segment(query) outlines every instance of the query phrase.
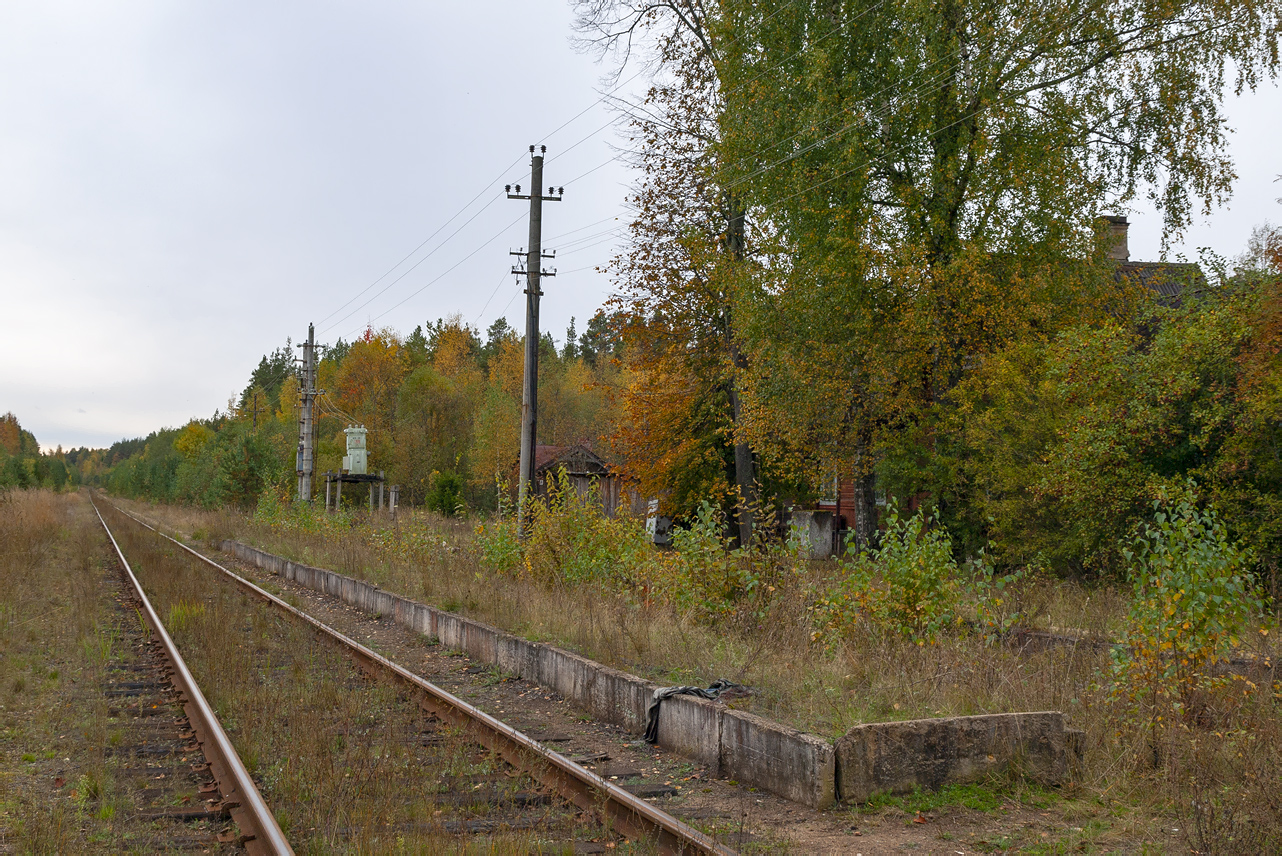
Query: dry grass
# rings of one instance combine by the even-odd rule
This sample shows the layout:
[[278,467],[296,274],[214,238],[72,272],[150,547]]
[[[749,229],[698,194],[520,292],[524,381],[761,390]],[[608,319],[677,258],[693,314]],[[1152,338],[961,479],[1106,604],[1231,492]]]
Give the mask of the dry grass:
[[[1086,733],[1085,757],[1068,789],[1141,839],[1153,825],[1181,829],[1190,845],[1205,852],[1247,852],[1261,840],[1276,842],[1282,834],[1282,815],[1255,782],[1277,779],[1282,739],[1277,698],[1261,692],[1249,712],[1240,706],[1222,716],[1226,727],[1210,731],[1182,723],[1164,732],[1161,764],[1153,766],[1153,737],[1132,724],[1111,696],[1109,658],[1104,647],[1081,646],[1019,651],[965,634],[945,634],[937,644],[919,646],[905,639],[865,632],[832,649],[813,644],[804,586],[834,572],[832,563],[815,563],[809,582],[774,600],[765,614],[729,625],[707,626],[664,605],[643,602],[592,586],[556,586],[484,571],[477,557],[469,524],[424,514],[402,515],[398,543],[413,543],[413,550],[386,549],[398,540],[365,524],[320,532],[281,531],[241,515],[141,506],[138,510],[178,531],[237,538],[277,554],[372,581],[386,589],[482,620],[523,636],[562,645],[601,662],[666,683],[706,683],[721,676],[755,687],[749,703],[754,712],[832,738],[858,723],[891,719],[1027,710],[1061,710]],[[1035,627],[1101,639],[1115,638],[1125,623],[1129,592],[1110,587],[1040,579],[1020,591],[1021,609]],[[1227,793],[1250,793],[1249,806]]]
[[[111,525],[159,613],[172,617],[170,632],[295,848],[300,853],[452,852],[470,848],[493,853],[527,853],[574,835],[572,814],[555,804],[534,809],[538,830],[498,834],[473,841],[450,832],[446,824],[495,816],[488,799],[539,788],[529,777],[505,774],[502,762],[429,718],[392,686],[363,679],[343,653],[324,643],[309,628],[250,598],[123,516],[112,512]],[[498,791],[470,802],[457,796],[470,793],[475,781],[497,781]]]
[[[777,598],[767,614],[732,627],[708,626],[663,604],[640,602],[594,586],[551,586],[512,576],[487,573],[477,560],[470,525],[422,513],[401,516],[401,538],[414,543],[413,558],[403,558],[373,544],[367,526],[320,533],[274,529],[233,513],[142,506],[137,509],[174,530],[214,540],[234,536],[279,555],[371,581],[380,587],[485,621],[528,638],[555,643],[612,666],[667,683],[707,683],[722,677],[752,686],[756,691],[750,702],[754,712],[833,738],[857,723],[914,717],[1040,709],[1074,710],[1088,694],[1089,680],[1103,660],[1085,649],[1023,654],[961,635],[927,647],[868,635],[831,652],[813,644],[804,588],[832,570],[832,563],[815,563],[814,580],[802,581],[790,597]],[[1034,610],[1048,626],[1073,626],[1100,634],[1124,616],[1124,602],[1107,588],[1091,592],[1071,583],[1054,583],[1035,593]]]
[[[0,494],[0,633],[0,847],[15,847],[17,852],[117,853],[123,849],[115,820],[132,806],[114,785],[112,767],[104,758],[109,726],[106,700],[96,689],[103,680],[110,656],[110,619],[99,585],[103,570],[100,544],[85,502],[76,496],[45,491],[11,491]],[[56,786],[55,775],[62,775],[73,783],[63,790]],[[77,788],[80,779],[93,787]]]

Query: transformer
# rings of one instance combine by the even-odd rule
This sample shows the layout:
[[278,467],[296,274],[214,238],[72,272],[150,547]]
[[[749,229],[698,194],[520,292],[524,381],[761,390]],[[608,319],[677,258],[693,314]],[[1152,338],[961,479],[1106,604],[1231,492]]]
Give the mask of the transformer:
[[367,454],[366,441],[367,429],[362,426],[353,426],[345,429],[347,453],[342,462],[342,470],[350,474],[363,475],[367,474]]

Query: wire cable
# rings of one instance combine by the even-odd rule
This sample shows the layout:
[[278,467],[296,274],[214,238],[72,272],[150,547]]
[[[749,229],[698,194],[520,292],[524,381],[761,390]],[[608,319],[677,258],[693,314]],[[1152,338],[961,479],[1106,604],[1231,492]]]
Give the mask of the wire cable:
[[481,318],[484,314],[489,305],[497,294],[507,276],[511,275],[510,272],[505,272],[500,279],[498,283],[485,303],[477,315],[473,322],[473,326],[479,324]]
[[523,212],[503,227],[489,239],[469,253],[449,268],[392,306],[372,318],[370,323],[384,316],[397,308],[443,278],[482,250],[485,249],[504,234],[524,216]]
[[377,293],[321,332],[325,332],[336,327],[381,296],[429,259],[455,236],[464,229],[499,199],[502,195],[496,195],[493,199],[474,214],[448,237],[422,258]]
[[[318,325],[325,322],[368,291],[389,275],[398,267],[410,258],[479,199],[494,182],[490,182],[466,204],[405,256],[379,277],[320,321]],[[519,155],[513,162],[500,171],[497,180],[501,180],[502,174],[513,167],[521,160]]]

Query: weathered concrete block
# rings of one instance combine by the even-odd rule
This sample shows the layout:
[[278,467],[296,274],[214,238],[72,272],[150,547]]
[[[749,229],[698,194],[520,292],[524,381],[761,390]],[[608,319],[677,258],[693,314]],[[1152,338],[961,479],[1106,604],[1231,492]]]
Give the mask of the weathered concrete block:
[[835,517],[832,512],[795,510],[789,513],[789,524],[790,534],[808,547],[811,555],[817,558],[829,557],[833,554],[835,539]]
[[717,703],[693,696],[682,695],[669,697],[661,703],[659,714],[658,742],[660,746],[709,766],[714,776],[720,774],[722,737],[721,732],[721,722],[725,707]]
[[721,775],[743,781],[811,807],[821,809],[831,806],[836,800],[836,754],[832,744],[823,739],[743,711],[726,709],[721,716],[720,763]]
[[532,671],[520,676],[555,691],[601,720],[633,730],[644,730],[645,708],[654,686],[634,676],[609,668],[580,656],[549,645],[539,645]]
[[1047,784],[1060,784],[1067,772],[1069,750],[1063,714],[1058,711],[985,715],[869,724],[853,728],[836,742],[836,776],[840,800],[847,802],[864,802],[877,792],[902,793],[913,790],[914,786],[934,790],[946,784],[974,782],[994,773],[1017,773]]
[[[247,561],[360,608],[388,616],[404,626],[438,639],[443,646],[464,652],[478,661],[493,663],[508,672],[555,691],[596,718],[640,734],[644,730],[655,684],[553,646],[529,641],[474,620],[384,592],[370,584],[330,571],[289,562],[237,542],[225,542],[222,548]],[[721,704],[689,696],[675,696],[664,701],[660,710],[659,741],[663,747],[750,784],[818,808],[830,805],[835,788],[833,747],[824,741],[749,714],[726,710]]]

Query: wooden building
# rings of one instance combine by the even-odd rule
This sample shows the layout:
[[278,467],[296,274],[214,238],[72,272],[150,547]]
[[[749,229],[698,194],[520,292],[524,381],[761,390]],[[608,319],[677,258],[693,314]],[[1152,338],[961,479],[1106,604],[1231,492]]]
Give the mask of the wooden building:
[[639,496],[607,462],[585,445],[560,446],[537,445],[535,456],[535,494],[547,496],[549,481],[556,478],[560,470],[564,470],[570,482],[580,495],[586,495],[595,487],[600,497],[605,515],[613,517],[622,508],[635,515],[645,515],[645,504]]

